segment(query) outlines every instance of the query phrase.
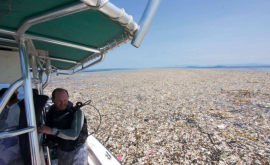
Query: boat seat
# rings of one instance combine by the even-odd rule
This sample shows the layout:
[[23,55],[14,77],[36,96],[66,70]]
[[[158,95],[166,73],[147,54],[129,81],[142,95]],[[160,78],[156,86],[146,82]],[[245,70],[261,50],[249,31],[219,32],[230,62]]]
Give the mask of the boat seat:
[[[33,92],[34,105],[35,111],[37,128],[38,127],[41,125],[42,114],[42,111],[49,97],[45,95],[38,95],[38,93],[36,89],[34,89]],[[21,156],[25,165],[31,165],[31,157],[29,139],[29,134],[21,134],[23,135],[19,135],[19,142],[23,142],[21,143],[20,144],[20,150],[24,152],[21,152]],[[18,103],[20,110],[19,129],[25,128],[28,126],[27,121],[25,107],[24,99]]]
[[22,157],[21,157],[15,161],[12,162],[7,165],[24,165],[24,163]]
[[[16,160],[10,163],[7,164],[9,165],[24,165],[22,158],[21,156],[20,158],[19,158]],[[8,127],[1,130],[0,133],[5,132],[13,131],[19,128],[16,126],[11,126],[13,127]]]

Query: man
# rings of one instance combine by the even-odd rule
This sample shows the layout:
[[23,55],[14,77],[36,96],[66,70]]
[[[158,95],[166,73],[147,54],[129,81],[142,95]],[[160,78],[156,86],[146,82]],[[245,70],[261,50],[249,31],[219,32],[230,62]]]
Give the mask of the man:
[[[7,128],[11,129],[11,127],[15,127],[12,129],[17,129],[16,128],[19,124],[20,109],[18,105],[19,101],[17,97],[19,93],[16,91],[11,97],[7,104],[6,109],[3,110],[0,116],[1,116],[1,122],[0,126],[2,131],[6,128]],[[19,144],[19,140],[18,136],[14,136],[16,137],[12,137],[1,139],[0,140],[0,165],[5,165],[10,163],[16,160],[21,157]],[[4,88],[0,90],[0,97],[2,98],[7,89],[8,88]]]
[[[69,100],[69,96],[67,90],[60,88],[56,88],[52,93],[52,101],[54,104],[50,109],[47,115],[46,124],[48,126],[42,126],[37,130],[41,133],[44,133],[48,135],[52,135],[57,137],[58,145],[58,165],[87,165],[88,153],[87,147],[85,143],[86,139],[87,139],[88,135],[87,125],[85,117],[83,113],[80,109],[76,111],[72,111],[73,104]],[[71,112],[67,115],[63,115],[67,113],[67,112]]]
[[[8,102],[6,107],[2,112],[0,116],[0,121],[1,125],[0,128],[7,127],[18,126],[19,122],[20,109],[17,103],[19,102],[18,95],[19,94],[18,91],[15,91]],[[2,97],[8,88],[2,88],[0,91],[0,96],[2,99]],[[12,114],[13,115],[8,115],[8,114]]]

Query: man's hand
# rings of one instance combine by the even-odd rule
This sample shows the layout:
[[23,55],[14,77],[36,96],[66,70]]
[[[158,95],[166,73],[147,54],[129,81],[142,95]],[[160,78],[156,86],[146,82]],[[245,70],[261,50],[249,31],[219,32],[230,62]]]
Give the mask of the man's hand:
[[38,128],[38,132],[41,133],[49,134],[49,136],[52,132],[52,128],[45,126],[41,126]]

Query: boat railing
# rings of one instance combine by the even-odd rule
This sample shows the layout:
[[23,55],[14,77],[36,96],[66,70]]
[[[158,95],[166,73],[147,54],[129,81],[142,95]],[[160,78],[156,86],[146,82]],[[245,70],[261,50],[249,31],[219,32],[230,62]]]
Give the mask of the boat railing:
[[23,81],[25,80],[21,79],[17,81],[12,84],[5,93],[2,97],[2,98],[0,102],[0,114],[1,114],[6,105],[14,92],[25,82]]
[[35,128],[31,126],[29,127],[17,130],[6,132],[1,132],[0,135],[0,139],[11,137],[17,136],[23,134],[31,132],[32,132],[36,129]]

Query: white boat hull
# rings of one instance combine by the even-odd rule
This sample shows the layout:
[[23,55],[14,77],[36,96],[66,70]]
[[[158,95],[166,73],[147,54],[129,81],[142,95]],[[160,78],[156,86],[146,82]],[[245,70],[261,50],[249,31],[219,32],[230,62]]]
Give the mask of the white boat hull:
[[89,153],[88,158],[88,164],[93,165],[121,165],[121,164],[110,151],[106,149],[104,145],[99,142],[95,137],[91,135],[87,139],[87,144]]

